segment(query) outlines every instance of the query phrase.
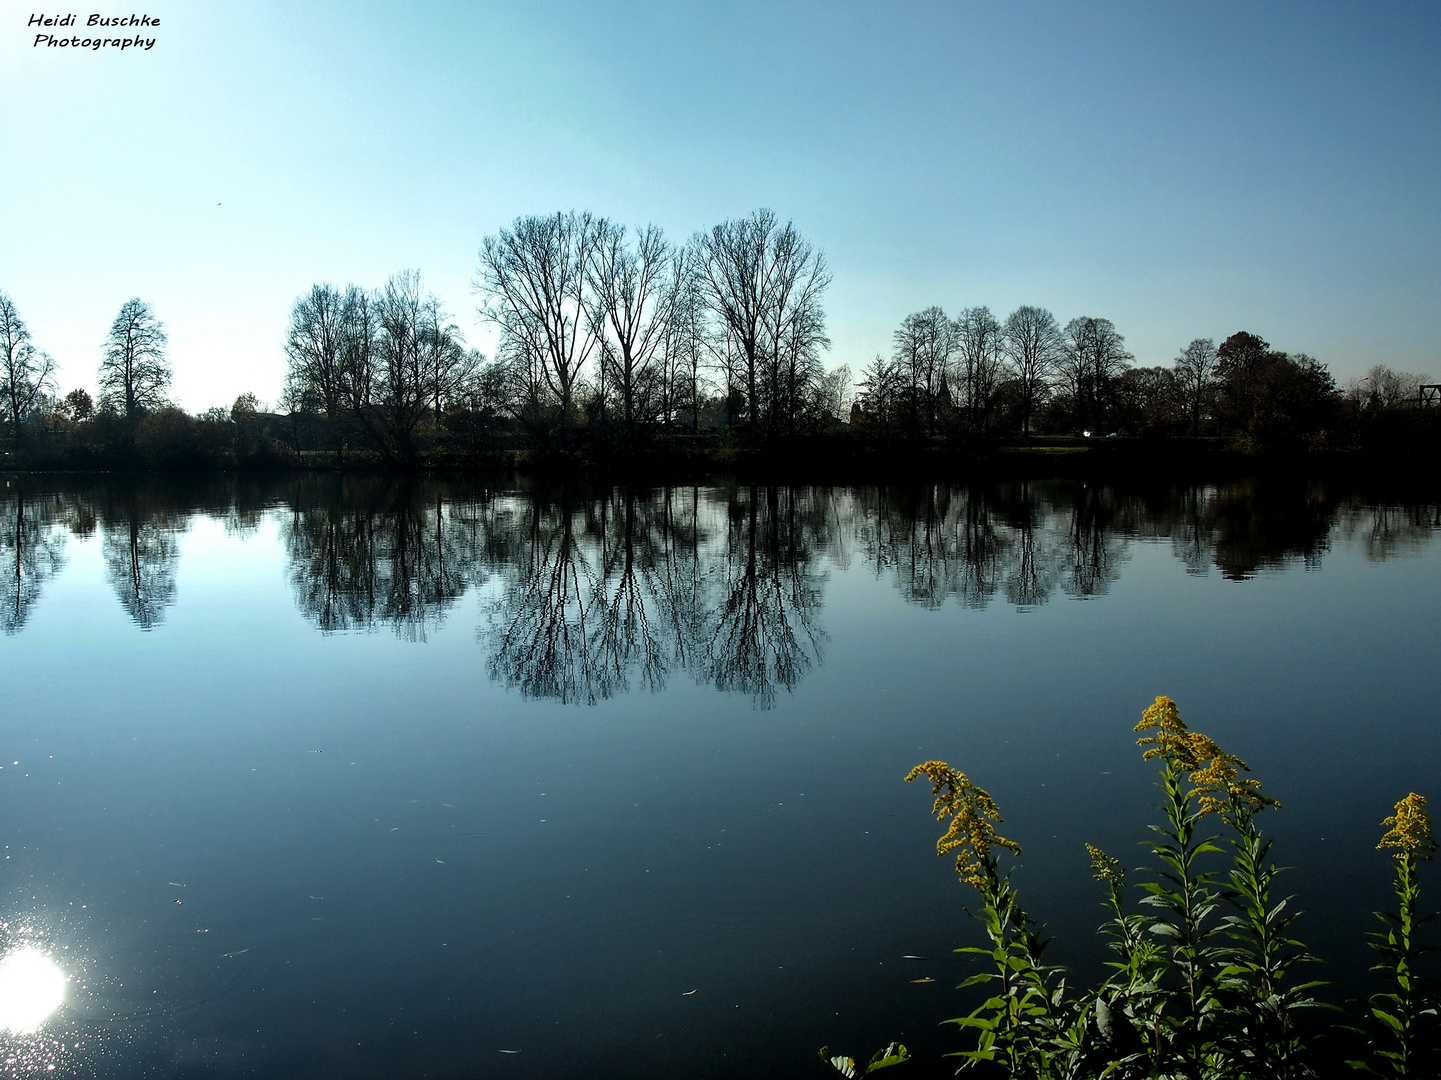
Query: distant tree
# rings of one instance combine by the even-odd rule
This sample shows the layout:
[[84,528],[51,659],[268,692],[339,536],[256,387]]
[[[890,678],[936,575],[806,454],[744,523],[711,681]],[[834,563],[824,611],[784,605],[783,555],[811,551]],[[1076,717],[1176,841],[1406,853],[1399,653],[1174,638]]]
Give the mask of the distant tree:
[[0,401],[13,444],[19,447],[23,422],[54,388],[54,361],[47,353],[34,347],[29,331],[8,294],[0,291]]
[[91,418],[95,412],[94,402],[88,392],[83,389],[78,388],[67,393],[60,403],[57,410],[63,419],[76,423],[82,422]]
[[446,409],[464,401],[485,359],[476,349],[468,349],[458,326],[453,323],[437,297],[432,294],[427,297],[422,328],[420,333],[421,365],[427,396],[437,424],[441,422]]
[[537,405],[553,405],[566,419],[572,413],[583,368],[598,342],[594,324],[587,310],[586,271],[597,239],[598,221],[588,213],[560,213],[517,218],[512,226],[484,239],[480,253],[476,287],[482,297],[480,315],[500,327],[503,353],[512,365],[528,372],[525,380]]
[[638,424],[650,420],[669,405],[671,390],[665,347],[671,332],[671,319],[680,298],[681,277],[676,274],[676,255],[659,227],[650,224],[636,231],[633,245],[628,239],[626,227],[601,219],[595,223],[595,234],[587,267],[589,316],[598,333],[601,360],[620,405],[621,419],[627,433],[634,433]]
[[1157,367],[1129,368],[1115,382],[1115,410],[1121,426],[1135,432],[1153,432],[1170,434],[1178,430],[1188,420],[1188,411],[1184,398],[1184,391],[1173,368]]
[[1008,316],[1004,326],[1004,352],[1017,386],[1021,416],[1021,430],[1029,433],[1035,409],[1048,390],[1064,347],[1064,338],[1055,317],[1047,310],[1032,306],[1022,306]]
[[1068,385],[1074,406],[1076,427],[1082,429],[1106,421],[1114,382],[1130,365],[1134,358],[1124,347],[1124,340],[1109,319],[1086,316],[1070,320],[1065,327],[1065,346],[1061,355],[1059,370]]
[[842,364],[824,375],[817,383],[817,398],[818,410],[826,416],[842,418],[847,415],[852,401],[851,390],[852,375],[850,366]]
[[1375,414],[1417,406],[1420,399],[1420,386],[1430,381],[1427,376],[1395,371],[1386,365],[1373,365],[1364,375],[1348,382],[1345,397],[1357,411],[1363,414]]
[[993,398],[1000,379],[1005,340],[1004,329],[986,306],[963,309],[955,321],[953,330],[956,344],[956,388],[960,405],[971,427],[981,428],[987,426]]
[[884,426],[894,423],[901,402],[904,398],[905,382],[894,361],[878,353],[862,373],[857,403],[861,410],[861,416],[868,422]]
[[361,414],[387,459],[412,462],[418,453],[417,431],[432,409],[437,419],[448,404],[463,399],[465,388],[479,366],[479,356],[466,350],[458,327],[453,324],[435,296],[425,291],[419,271],[409,270],[393,275],[373,298],[376,322],[374,377],[371,406]]
[[1272,349],[1267,342],[1255,335],[1243,331],[1228,338],[1218,347],[1216,370],[1216,415],[1226,431],[1244,436],[1261,448],[1292,443],[1304,436],[1316,436],[1336,423],[1339,400],[1333,376],[1317,359],[1303,354],[1290,355]]
[[772,211],[760,208],[744,219],[729,220],[696,237],[693,242],[696,269],[708,303],[735,348],[740,367],[748,424],[755,430],[764,424],[771,430],[796,427],[809,380],[819,373],[819,351],[829,346],[820,299],[831,280],[824,256],[802,238],[791,223],[780,224]]
[[168,339],[150,304],[135,297],[123,304],[110,330],[105,343],[99,373],[102,405],[113,407],[133,424],[144,412],[158,408],[165,403],[165,393],[170,386],[171,372],[165,358],[165,349]]
[[254,422],[260,410],[260,403],[256,395],[251,392],[245,392],[237,396],[228,413],[230,421],[238,424]]
[[293,388],[289,398],[306,411],[319,413],[333,423],[368,404],[372,371],[374,316],[369,296],[352,284],[342,291],[329,284],[316,284],[293,304],[285,349],[288,361],[287,385]]
[[954,327],[940,307],[934,306],[907,316],[893,335],[893,358],[898,372],[906,385],[906,405],[912,427],[934,434],[943,398],[948,395],[947,376],[955,346]]
[[1193,434],[1199,434],[1204,409],[1213,390],[1213,373],[1216,365],[1217,353],[1213,339],[1197,339],[1191,341],[1174,360],[1173,369],[1178,389],[1190,420],[1190,427]]
[[667,328],[665,351],[673,386],[672,398],[676,408],[690,414],[692,431],[698,430],[702,403],[707,391],[706,369],[717,370],[730,390],[729,371],[719,344],[720,336],[710,321],[700,279],[695,272],[695,252],[688,246],[678,253],[674,265],[676,275],[675,298]]

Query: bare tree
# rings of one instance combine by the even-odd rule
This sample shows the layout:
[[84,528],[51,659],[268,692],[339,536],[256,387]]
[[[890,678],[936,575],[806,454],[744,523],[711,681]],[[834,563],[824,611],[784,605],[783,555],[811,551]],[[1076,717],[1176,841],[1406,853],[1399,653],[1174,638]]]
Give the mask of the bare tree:
[[337,451],[343,456],[348,432],[370,404],[374,372],[375,311],[367,292],[352,283],[343,292],[328,284],[319,284],[294,302],[285,349],[289,364],[282,398],[296,423],[296,413],[320,413],[324,417]]
[[1055,318],[1048,310],[1028,305],[1017,309],[1008,316],[1004,328],[1004,349],[1011,371],[1019,386],[1022,410],[1022,431],[1028,433],[1035,407],[1048,390],[1063,348],[1063,336]]
[[586,308],[586,271],[596,239],[598,222],[589,213],[556,213],[552,215],[521,217],[511,227],[483,240],[476,286],[483,298],[480,315],[499,326],[507,354],[524,362],[564,416],[571,413],[581,372],[598,339]]
[[826,373],[818,380],[816,391],[818,409],[823,415],[838,418],[845,418],[852,400],[852,373],[849,365],[843,364]]
[[50,355],[34,346],[28,329],[20,317],[10,296],[0,291],[0,381],[0,403],[3,407],[4,418],[10,427],[13,443],[18,448],[20,442],[23,422],[46,394],[54,390],[54,362]]
[[485,358],[476,350],[466,348],[462,332],[443,308],[438,298],[431,293],[424,302],[423,321],[419,335],[422,373],[430,406],[437,424],[442,421],[445,409],[467,398]]
[[171,371],[165,358],[165,349],[168,339],[150,304],[135,297],[123,304],[107,336],[99,370],[101,401],[121,411],[127,420],[134,421],[144,412],[163,406],[171,378]]
[[356,354],[347,338],[354,328],[353,313],[346,310],[347,302],[353,303],[357,290],[353,285],[344,293],[329,284],[316,284],[293,304],[285,348],[288,364],[287,378],[314,411],[320,412],[329,420],[337,420],[353,403],[353,379],[348,363]]
[[602,360],[620,402],[623,424],[632,433],[641,421],[652,419],[651,390],[657,388],[659,397],[669,399],[665,346],[679,293],[675,254],[660,228],[651,224],[636,230],[634,246],[627,242],[626,227],[601,219],[596,221],[587,269],[589,314],[600,341]]
[[666,324],[664,349],[667,371],[669,408],[690,414],[692,432],[698,429],[704,391],[703,369],[712,365],[725,374],[725,369],[716,356],[717,336],[708,318],[709,313],[698,276],[694,272],[694,252],[689,247],[677,252],[672,264],[672,288],[674,292],[670,318]]
[[383,422],[375,432],[383,453],[389,458],[413,460],[416,454],[416,432],[435,399],[438,384],[437,365],[455,363],[454,339],[459,330],[438,325],[445,315],[436,298],[425,293],[419,271],[409,270],[394,274],[374,297],[376,317],[374,406]]
[[794,434],[805,415],[816,380],[823,374],[819,354],[832,343],[826,334],[821,298],[831,279],[823,256],[804,241],[790,223],[773,235],[771,246],[772,287],[768,315],[770,335],[766,383],[768,416],[772,430],[783,428]]
[[722,223],[695,238],[696,266],[708,303],[737,349],[743,378],[748,424],[756,429],[765,421],[774,430],[781,422],[793,426],[797,418],[800,388],[805,376],[816,369],[819,350],[829,346],[820,299],[831,279],[823,256],[803,240],[790,222],[781,227],[773,212],[760,208],[747,217]]
[[762,357],[765,346],[765,317],[769,299],[768,249],[771,236],[777,227],[775,216],[770,210],[757,210],[747,218],[724,222],[695,237],[693,244],[697,257],[697,271],[703,283],[707,300],[739,354],[748,423],[757,426],[761,420],[759,398]]
[[1422,385],[1431,381],[1427,375],[1396,371],[1388,366],[1378,364],[1369,368],[1363,376],[1350,380],[1346,387],[1346,397],[1360,413],[1376,413],[1420,405]]
[[1110,320],[1088,316],[1072,319],[1065,327],[1065,346],[1061,356],[1060,371],[1068,383],[1073,399],[1077,426],[1084,429],[1091,423],[1101,423],[1105,418],[1114,381],[1129,366],[1134,357],[1124,349],[1124,340]]
[[1003,328],[986,306],[964,309],[953,323],[956,346],[957,387],[961,404],[972,426],[982,428],[986,425],[1000,372],[1004,341]]
[[1193,434],[1199,433],[1204,404],[1211,390],[1217,353],[1213,339],[1197,339],[1191,341],[1175,359],[1173,369],[1189,417]]
[[944,395],[949,393],[948,370],[955,345],[953,326],[941,308],[933,306],[920,312],[907,316],[893,335],[893,353],[895,364],[907,388],[907,405],[913,426],[918,428],[923,424],[929,433],[934,434],[939,411]]

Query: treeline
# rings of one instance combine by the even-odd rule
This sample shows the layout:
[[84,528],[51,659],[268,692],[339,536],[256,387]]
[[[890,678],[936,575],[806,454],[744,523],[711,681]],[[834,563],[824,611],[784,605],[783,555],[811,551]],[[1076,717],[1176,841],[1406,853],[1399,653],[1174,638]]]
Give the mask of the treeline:
[[411,461],[425,448],[478,453],[503,444],[549,455],[638,450],[661,436],[727,429],[765,440],[811,432],[844,409],[848,374],[825,372],[820,355],[828,346],[822,297],[831,279],[824,258],[788,223],[761,209],[675,245],[655,225],[632,230],[603,218],[576,212],[524,217],[482,241],[476,280],[480,317],[498,330],[497,354],[489,361],[464,345],[461,332],[413,272],[395,276],[378,291],[319,284],[294,303],[287,340],[286,412],[306,418],[306,449],[327,449],[340,459],[356,451],[378,453],[391,464]]
[[1169,366],[1139,367],[1111,320],[1086,315],[1061,323],[1049,310],[1026,304],[1000,319],[984,306],[967,307],[953,318],[934,306],[905,317],[891,343],[855,376],[847,364],[827,371],[821,356],[829,348],[823,300],[831,278],[823,253],[766,209],[674,243],[653,225],[632,230],[600,216],[575,212],[524,216],[481,242],[475,283],[479,317],[498,331],[498,347],[489,359],[467,344],[460,326],[414,270],[398,273],[376,289],[318,283],[294,302],[285,336],[287,376],[274,411],[264,411],[253,394],[194,416],[168,402],[167,337],[151,306],[136,298],[123,305],[102,348],[98,401],[81,389],[57,397],[54,361],[34,344],[10,297],[0,292],[3,432],[12,459],[36,465],[163,467],[378,464],[396,467],[512,461],[518,453],[534,458],[644,460],[656,447],[686,448],[702,461],[719,448],[769,449],[844,438],[849,449],[934,444],[972,449],[1045,435],[1208,436],[1246,452],[1435,448],[1441,431],[1434,384],[1378,365],[1342,390],[1320,360],[1275,349],[1251,333],[1190,341]]
[[983,306],[965,309],[953,319],[937,306],[908,316],[895,333],[892,353],[878,354],[863,372],[850,423],[903,433],[998,438],[1022,434],[1228,437],[1240,450],[1329,449],[1435,440],[1436,401],[1426,399],[1427,378],[1376,366],[1341,390],[1326,367],[1313,357],[1276,350],[1254,333],[1237,332],[1217,346],[1212,339],[1197,338],[1182,348],[1170,366],[1138,367],[1111,320],[1089,316],[1073,318],[1063,326],[1049,310],[1023,305],[1001,321]]
[[255,394],[242,393],[230,407],[214,407],[194,416],[167,399],[172,373],[166,356],[167,336],[151,305],[135,297],[123,304],[106,336],[97,373],[98,400],[81,388],[58,396],[55,360],[36,346],[10,295],[0,291],[0,403],[5,413],[0,429],[8,464],[76,468],[146,467],[168,469],[270,466],[288,461],[284,449],[267,431]]

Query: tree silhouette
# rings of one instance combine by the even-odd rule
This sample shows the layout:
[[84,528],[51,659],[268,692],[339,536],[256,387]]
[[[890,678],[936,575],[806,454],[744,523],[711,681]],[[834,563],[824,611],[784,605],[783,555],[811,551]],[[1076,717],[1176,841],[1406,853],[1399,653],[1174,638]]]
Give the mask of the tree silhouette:
[[151,306],[137,297],[124,303],[111,327],[104,346],[99,373],[102,404],[116,408],[127,420],[135,421],[141,413],[159,408],[164,402],[172,374],[165,358],[165,349],[168,339]]
[[24,422],[42,400],[43,395],[54,390],[54,362],[50,355],[34,347],[29,331],[8,294],[0,291],[0,412],[9,428],[13,445],[19,448]]

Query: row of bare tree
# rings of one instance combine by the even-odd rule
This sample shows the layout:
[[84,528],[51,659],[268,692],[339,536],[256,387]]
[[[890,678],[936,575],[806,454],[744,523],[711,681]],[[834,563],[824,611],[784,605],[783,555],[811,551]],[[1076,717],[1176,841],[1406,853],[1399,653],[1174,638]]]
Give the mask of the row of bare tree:
[[831,278],[823,255],[803,239],[792,224],[763,209],[697,234],[685,245],[675,245],[653,224],[632,231],[605,218],[575,212],[523,217],[483,241],[477,282],[482,316],[500,328],[499,365],[506,408],[532,428],[546,430],[581,418],[617,426],[628,436],[651,424],[697,426],[713,385],[722,394],[727,421],[772,434],[797,432],[822,408],[821,352],[828,347],[822,298]]
[[878,354],[863,374],[855,418],[932,433],[955,427],[981,434],[993,430],[1003,403],[1023,432],[1031,431],[1037,409],[1058,391],[1068,396],[1078,428],[1100,422],[1107,415],[1118,380],[1134,359],[1124,347],[1124,339],[1110,320],[1088,316],[1072,319],[1063,328],[1052,313],[1038,306],[1020,306],[1002,322],[985,306],[968,307],[953,319],[935,305],[906,317],[894,334],[891,356]]
[[1261,447],[1321,441],[1351,428],[1352,439],[1401,413],[1424,411],[1428,392],[1438,396],[1427,378],[1376,365],[1341,393],[1324,365],[1310,355],[1279,352],[1253,333],[1237,332],[1218,345],[1209,337],[1190,341],[1168,366],[1138,367],[1111,320],[1083,315],[1062,325],[1049,310],[1023,305],[1001,321],[982,305],[950,317],[937,306],[907,316],[894,334],[891,355],[878,355],[863,374],[851,419],[916,434],[991,434],[1011,431],[1088,432],[1092,430],[1237,436]]
[[466,348],[463,335],[437,297],[425,289],[419,272],[399,272],[376,290],[318,284],[293,305],[285,348],[289,364],[282,404],[289,413],[317,413],[326,419],[340,455],[357,436],[392,462],[413,460],[423,425],[441,422],[447,409],[464,404],[474,395],[483,359],[477,350]]
[[583,428],[632,438],[657,426],[697,428],[720,394],[727,421],[770,434],[798,431],[824,410],[828,386],[819,355],[828,345],[821,299],[830,279],[823,255],[768,210],[759,210],[676,245],[654,224],[633,230],[602,217],[578,212],[525,216],[483,240],[475,284],[481,317],[499,330],[498,354],[489,362],[466,346],[458,328],[413,271],[397,275],[377,291],[317,284],[293,306],[286,348],[290,368],[283,402],[289,412],[323,416],[341,450],[349,439],[364,439],[395,460],[413,457],[421,427],[444,424],[448,409],[507,417],[544,445],[564,441]]

